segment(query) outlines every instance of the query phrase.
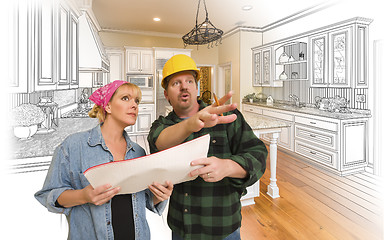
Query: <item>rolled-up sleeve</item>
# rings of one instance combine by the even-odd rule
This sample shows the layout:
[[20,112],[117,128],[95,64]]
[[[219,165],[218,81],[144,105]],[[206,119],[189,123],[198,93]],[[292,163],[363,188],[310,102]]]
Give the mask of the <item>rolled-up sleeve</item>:
[[65,151],[63,145],[59,145],[55,151],[45,180],[42,189],[35,193],[35,198],[45,207],[51,212],[56,213],[63,213],[68,216],[71,208],[64,208],[60,207],[55,204],[58,198],[64,191],[69,190],[74,188],[71,185],[70,176],[68,156]]
[[234,161],[244,168],[248,174],[248,177],[244,179],[231,178],[231,182],[233,186],[237,188],[244,189],[258,181],[262,176],[266,169],[266,161],[268,153],[267,149],[265,145],[260,139],[256,137],[252,130],[240,112],[236,110],[237,114],[237,119],[234,124],[229,125],[228,134],[229,134],[232,156],[229,158]]

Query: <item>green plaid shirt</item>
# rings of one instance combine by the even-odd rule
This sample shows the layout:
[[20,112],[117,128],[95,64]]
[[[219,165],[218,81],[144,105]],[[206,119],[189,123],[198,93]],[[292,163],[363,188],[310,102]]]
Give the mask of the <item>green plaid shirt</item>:
[[[240,198],[246,192],[246,188],[256,182],[262,176],[265,171],[266,165],[267,150],[263,142],[256,137],[240,112],[236,108],[233,112],[225,113],[225,115],[235,113],[238,117],[233,123],[227,124],[221,124],[211,128],[204,128],[198,132],[192,134],[184,141],[186,142],[209,133],[211,138],[208,156],[214,156],[224,159],[231,159],[239,164],[248,172],[249,176],[245,179],[231,178],[227,177],[218,182],[212,183],[206,182],[199,177],[194,180],[175,185],[170,200],[168,216],[168,225],[174,232],[185,239],[199,240],[210,239],[223,239],[241,226],[241,207]],[[160,116],[152,125],[148,138],[151,153],[159,151],[154,144],[163,129],[183,121],[173,111],[166,117]],[[207,107],[205,103],[199,101],[200,109]]]

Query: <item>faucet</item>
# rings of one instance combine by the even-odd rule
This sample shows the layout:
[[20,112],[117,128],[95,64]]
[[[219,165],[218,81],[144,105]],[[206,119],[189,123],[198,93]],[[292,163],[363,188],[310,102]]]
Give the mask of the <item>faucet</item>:
[[299,97],[293,94],[291,94],[290,93],[289,98],[293,99],[291,100],[294,101],[295,105],[298,107],[300,107]]

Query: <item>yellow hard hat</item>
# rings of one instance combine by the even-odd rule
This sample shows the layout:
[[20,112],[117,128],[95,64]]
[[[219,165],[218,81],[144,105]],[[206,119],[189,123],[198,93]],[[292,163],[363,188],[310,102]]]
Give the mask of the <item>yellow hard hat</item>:
[[166,82],[166,78],[171,75],[179,72],[191,70],[196,72],[196,81],[199,80],[200,76],[200,72],[196,66],[196,64],[192,58],[186,55],[182,54],[177,54],[179,55],[175,55],[166,62],[163,68],[163,73],[162,71],[163,76],[162,83],[161,81],[161,85],[165,90]]

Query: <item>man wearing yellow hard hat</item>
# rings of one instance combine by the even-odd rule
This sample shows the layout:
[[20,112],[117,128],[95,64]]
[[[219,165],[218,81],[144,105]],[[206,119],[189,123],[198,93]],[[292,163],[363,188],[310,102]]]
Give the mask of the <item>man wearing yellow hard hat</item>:
[[172,240],[187,239],[215,239],[236,240],[240,239],[241,213],[240,197],[246,192],[246,188],[256,182],[265,173],[267,150],[263,142],[256,137],[242,115],[236,108],[236,104],[222,105],[233,96],[231,91],[220,99],[218,103],[208,106],[203,102],[197,99],[198,89],[197,83],[199,79],[200,73],[193,59],[188,56],[181,54],[174,56],[165,63],[163,70],[163,78],[161,84],[164,89],[164,94],[166,98],[173,107],[173,111],[165,117],[161,116],[153,123],[148,138],[151,154],[210,133],[211,140],[208,154],[208,158],[192,161],[190,165],[202,165],[204,166],[191,172],[190,176],[200,176],[194,180],[175,185],[170,202],[168,216],[168,224],[172,231]]

